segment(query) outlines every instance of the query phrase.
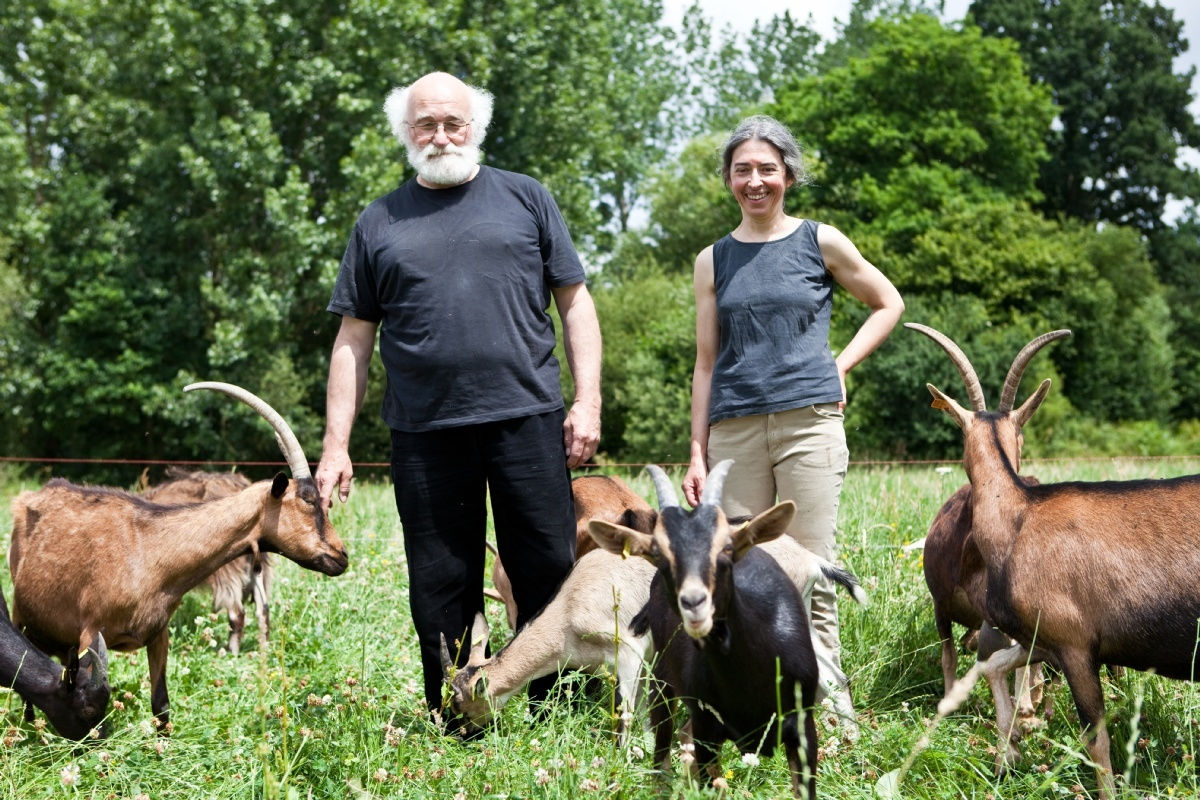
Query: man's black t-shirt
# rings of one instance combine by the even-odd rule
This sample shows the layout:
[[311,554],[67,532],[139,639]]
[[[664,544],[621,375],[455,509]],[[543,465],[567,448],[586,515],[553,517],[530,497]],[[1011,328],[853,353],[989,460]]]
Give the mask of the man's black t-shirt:
[[543,413],[563,407],[553,323],[547,312],[551,298],[550,289],[584,282],[583,269],[559,210],[546,189],[531,177],[482,166],[473,180],[453,188],[429,189],[412,180],[367,207],[358,218],[345,252],[328,311],[381,324],[380,351],[388,379],[382,414],[386,424],[399,431],[417,432]]

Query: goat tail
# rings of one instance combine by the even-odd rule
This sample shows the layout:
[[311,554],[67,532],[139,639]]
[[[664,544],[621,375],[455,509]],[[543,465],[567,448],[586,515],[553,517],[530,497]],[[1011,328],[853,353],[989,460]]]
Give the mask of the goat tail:
[[854,574],[827,561],[821,564],[821,572],[828,579],[845,588],[854,600],[859,604],[865,607],[870,605],[869,597],[861,586],[858,579]]

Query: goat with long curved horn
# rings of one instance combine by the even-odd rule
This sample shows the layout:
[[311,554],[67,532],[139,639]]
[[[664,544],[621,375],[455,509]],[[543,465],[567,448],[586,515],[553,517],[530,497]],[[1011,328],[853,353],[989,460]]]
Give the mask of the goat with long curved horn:
[[161,505],[124,491],[75,485],[57,478],[38,491],[21,493],[12,503],[13,529],[8,557],[13,586],[12,620],[40,650],[65,657],[97,646],[102,630],[108,648],[119,652],[147,648],[153,715],[165,726],[170,721],[166,675],[170,619],[185,593],[237,556],[257,552],[277,552],[306,568],[333,576],[344,573],[349,563],[346,549],[325,514],[303,453],[292,431],[277,413],[253,394],[230,384],[208,382],[190,385],[186,389],[209,388],[228,394],[254,407],[272,426],[293,474],[293,480],[281,473],[224,497],[195,504]]

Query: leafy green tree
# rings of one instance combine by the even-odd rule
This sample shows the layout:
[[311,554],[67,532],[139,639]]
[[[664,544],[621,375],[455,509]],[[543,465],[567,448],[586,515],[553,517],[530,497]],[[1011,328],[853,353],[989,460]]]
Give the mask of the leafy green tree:
[[[1175,350],[1174,381],[1179,400],[1173,411],[1175,420],[1200,420],[1200,281],[1197,277],[1197,268],[1200,263],[1200,218],[1194,208],[1173,227],[1156,232],[1150,238],[1151,253],[1158,268],[1158,274],[1165,287],[1172,320],[1171,341]],[[1148,373],[1148,391],[1159,391],[1160,374]]]
[[628,462],[686,462],[689,455],[690,427],[690,387],[695,355],[695,317],[690,274],[669,274],[652,267],[614,283],[601,283],[593,288],[605,346],[602,377],[604,416],[601,451],[609,460]]
[[815,206],[846,210],[867,223],[892,212],[907,218],[916,205],[924,207],[927,225],[958,196],[978,197],[997,192],[1018,199],[1034,199],[1038,165],[1047,155],[1041,137],[1053,117],[1047,90],[1030,84],[1014,45],[981,36],[977,29],[951,30],[926,14],[869,22],[873,43],[866,53],[829,72],[792,81],[777,91],[777,100],[768,111],[789,125],[803,143],[811,145],[820,164],[820,180],[809,192]]
[[1040,207],[1049,214],[1061,213],[1088,221],[1108,221],[1131,225],[1146,233],[1165,227],[1164,212],[1169,197],[1193,198],[1200,194],[1200,172],[1176,158],[1183,147],[1200,147],[1200,127],[1189,109],[1194,67],[1179,75],[1174,72],[1174,59],[1187,48],[1182,21],[1163,5],[1137,0],[975,0],[970,7],[970,17],[987,34],[1017,43],[1033,77],[1053,91],[1057,114],[1055,126],[1042,130],[1051,158],[1042,164],[1038,186],[1044,197]]
[[741,212],[724,184],[720,171],[721,161],[720,150],[725,138],[725,134],[711,134],[698,137],[688,142],[676,160],[654,171],[648,181],[647,196],[650,202],[649,224],[639,240],[625,244],[612,272],[619,274],[623,262],[640,262],[639,249],[651,251],[654,262],[666,270],[691,275],[696,253],[737,226]]
[[[87,0],[18,0],[0,6],[0,192],[15,212],[0,219],[1,278],[22,288],[0,325],[6,368],[0,393],[19,424],[0,431],[8,452],[48,456],[278,459],[274,444],[253,415],[219,397],[180,396],[181,385],[196,378],[229,380],[255,390],[284,413],[311,450],[320,439],[329,348],[337,323],[324,309],[350,227],[361,208],[406,177],[403,150],[389,137],[380,108],[387,91],[431,69],[446,69],[496,92],[498,114],[486,154],[491,164],[538,175],[554,190],[589,260],[598,260],[637,202],[642,174],[666,144],[664,103],[674,85],[673,41],[656,25],[662,7],[632,0],[591,0],[566,7],[543,0],[496,4],[478,0],[326,3],[321,0],[169,0],[152,4]],[[355,450],[370,461],[387,454],[387,433],[375,418],[382,377],[375,375]]]

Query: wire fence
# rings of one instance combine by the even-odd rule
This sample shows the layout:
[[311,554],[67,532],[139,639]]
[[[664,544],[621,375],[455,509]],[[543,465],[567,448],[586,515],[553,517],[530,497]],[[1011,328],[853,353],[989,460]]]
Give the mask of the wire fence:
[[[0,463],[39,465],[62,465],[149,466],[226,467],[287,467],[286,461],[213,460],[82,458],[62,457],[0,456]],[[1199,453],[1192,455],[1114,455],[1031,457],[1022,459],[1023,464],[1085,462],[1142,461],[1150,463],[1169,462],[1182,462],[1200,460]],[[850,465],[856,467],[897,467],[955,465],[961,464],[961,458],[949,459],[873,459],[851,460]],[[580,470],[619,469],[640,469],[649,462],[606,462],[581,465]],[[384,461],[355,462],[355,469],[389,469],[391,463]],[[686,467],[688,462],[654,461],[661,467]]]

